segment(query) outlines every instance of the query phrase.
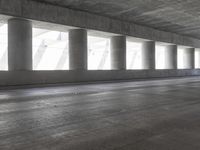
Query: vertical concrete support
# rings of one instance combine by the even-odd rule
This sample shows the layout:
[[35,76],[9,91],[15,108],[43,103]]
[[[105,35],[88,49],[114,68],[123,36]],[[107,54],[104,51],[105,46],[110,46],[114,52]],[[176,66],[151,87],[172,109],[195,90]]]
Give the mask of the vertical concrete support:
[[195,62],[195,54],[194,56],[195,52],[195,49],[193,48],[185,48],[183,54],[183,58],[184,62],[183,67],[185,69],[194,69],[195,68],[195,64],[194,66]]
[[195,49],[195,68],[198,68],[199,70],[200,66],[200,49],[198,48],[199,49]]
[[13,71],[16,70],[32,70],[32,23],[29,21],[24,19],[18,18],[13,18],[9,20],[8,21],[8,66],[9,70]]
[[165,57],[165,69],[177,69],[177,45],[168,45],[166,46]]
[[69,32],[69,69],[72,70],[87,70],[87,31],[84,29],[71,29]]
[[142,43],[142,69],[155,69],[155,42],[153,41],[146,41]]
[[114,70],[125,70],[126,68],[126,37],[124,36],[115,36],[111,37],[111,69]]

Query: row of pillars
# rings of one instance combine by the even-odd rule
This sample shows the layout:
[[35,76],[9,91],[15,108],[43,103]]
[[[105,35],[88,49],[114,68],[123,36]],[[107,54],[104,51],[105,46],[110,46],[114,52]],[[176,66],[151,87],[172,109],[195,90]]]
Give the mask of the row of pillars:
[[[10,71],[17,70],[32,70],[32,25],[31,21],[19,18],[13,18],[8,21],[8,66]],[[70,70],[87,70],[87,30],[83,29],[71,29],[69,32],[69,66]],[[111,70],[126,70],[126,36],[112,36],[111,39]],[[143,69],[155,69],[155,41],[145,41],[142,45],[142,63]],[[165,58],[166,69],[177,69],[177,45],[168,45],[166,52],[166,60]],[[194,67],[194,47],[189,49],[185,49],[184,56],[184,68],[193,69]]]

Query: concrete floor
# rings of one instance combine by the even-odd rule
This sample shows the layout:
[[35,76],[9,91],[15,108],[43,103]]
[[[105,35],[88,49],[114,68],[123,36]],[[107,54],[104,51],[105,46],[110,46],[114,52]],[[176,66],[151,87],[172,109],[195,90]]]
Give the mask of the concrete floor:
[[162,80],[127,82],[100,84],[63,86],[36,88],[9,90],[0,90],[0,150],[196,150],[200,149],[200,77],[187,78]]

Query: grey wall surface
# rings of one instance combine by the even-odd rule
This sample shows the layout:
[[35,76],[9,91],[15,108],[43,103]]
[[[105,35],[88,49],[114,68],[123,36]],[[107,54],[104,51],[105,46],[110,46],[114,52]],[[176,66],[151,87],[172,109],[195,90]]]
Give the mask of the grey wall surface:
[[0,86],[15,85],[22,85],[43,84],[49,84],[66,83],[70,83],[91,82],[97,82],[108,81],[129,80],[133,80],[151,78],[175,77],[193,76],[197,76],[200,75],[200,69],[194,70],[184,69],[186,70],[126,70],[128,71],[123,70],[103,71],[50,71],[22,71],[0,72]]

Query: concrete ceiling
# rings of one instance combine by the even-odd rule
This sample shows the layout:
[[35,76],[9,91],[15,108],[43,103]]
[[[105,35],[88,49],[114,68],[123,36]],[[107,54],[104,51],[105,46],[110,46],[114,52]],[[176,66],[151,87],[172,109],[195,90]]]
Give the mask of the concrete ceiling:
[[176,33],[193,37],[200,39],[200,0],[35,0],[40,1],[69,8],[85,11],[97,14],[114,18],[127,21],[133,22],[138,24],[147,26],[162,30]]

